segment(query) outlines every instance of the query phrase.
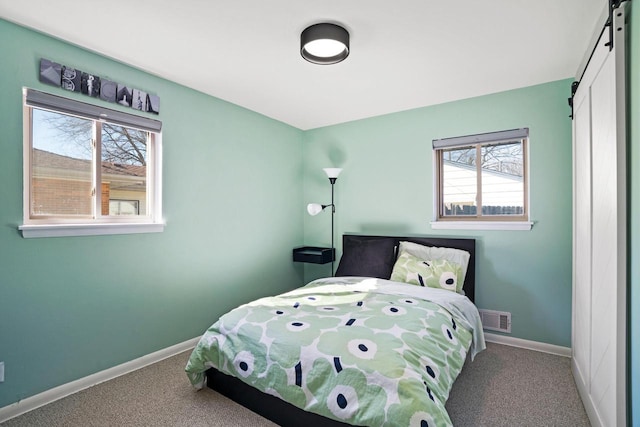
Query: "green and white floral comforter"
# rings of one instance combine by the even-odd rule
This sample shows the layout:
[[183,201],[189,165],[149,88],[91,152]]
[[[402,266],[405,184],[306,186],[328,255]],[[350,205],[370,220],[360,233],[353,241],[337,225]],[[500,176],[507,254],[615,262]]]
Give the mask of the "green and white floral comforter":
[[466,297],[453,292],[370,278],[343,277],[316,280],[301,288],[278,296],[263,298],[237,308],[222,317],[203,335],[188,361],[186,372],[193,385],[198,388],[203,387],[205,380],[204,372],[210,367],[239,378],[264,392],[281,398],[305,410],[354,425],[383,426],[443,426],[452,425],[444,406],[450,390],[463,365],[468,351],[474,356],[485,347],[478,310]]

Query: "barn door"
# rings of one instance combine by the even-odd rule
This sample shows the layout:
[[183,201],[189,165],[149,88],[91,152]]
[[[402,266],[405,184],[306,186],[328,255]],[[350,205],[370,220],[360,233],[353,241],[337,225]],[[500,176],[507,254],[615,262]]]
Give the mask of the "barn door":
[[574,114],[573,127],[574,161],[574,209],[572,367],[577,386],[592,424],[596,426],[626,426],[626,285],[626,171],[624,23],[624,4],[613,11],[615,40],[611,50],[609,44],[609,31],[603,32],[573,98]]

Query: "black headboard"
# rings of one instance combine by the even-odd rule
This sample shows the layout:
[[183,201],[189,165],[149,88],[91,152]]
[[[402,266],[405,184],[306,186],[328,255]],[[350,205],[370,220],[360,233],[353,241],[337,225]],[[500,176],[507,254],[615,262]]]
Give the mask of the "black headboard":
[[[378,265],[390,263],[392,268],[396,253],[392,249],[399,247],[399,241],[407,241],[427,246],[448,247],[467,251],[470,255],[468,267],[463,286],[464,293],[471,301],[475,301],[475,239],[463,238],[427,237],[415,237],[377,236],[350,234],[343,234],[343,259],[341,259],[336,275],[341,275],[341,269],[346,272],[349,268],[345,266],[349,261],[345,259],[345,254],[349,257],[348,252],[350,248],[361,247],[375,242],[377,253],[381,248],[384,252],[384,259],[379,258],[373,261]],[[374,276],[388,279],[392,271],[386,266],[382,268],[381,273]],[[387,255],[388,250],[391,250],[391,254]],[[344,274],[347,275],[358,275],[356,274]],[[388,276],[386,272],[388,269]]]

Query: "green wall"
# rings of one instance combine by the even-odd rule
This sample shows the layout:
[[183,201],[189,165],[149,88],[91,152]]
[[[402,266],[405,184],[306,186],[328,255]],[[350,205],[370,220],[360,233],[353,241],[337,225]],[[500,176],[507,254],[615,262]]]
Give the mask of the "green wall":
[[[253,298],[285,291],[301,284],[304,269],[291,261],[291,249],[303,242],[302,160],[301,131],[260,115],[7,22],[0,19],[2,74],[0,78],[0,303],[0,360],[5,362],[5,382],[0,384],[0,408],[51,388],[187,340],[200,335],[222,313]],[[37,81],[41,56],[158,94],[162,100],[159,119],[163,121],[164,213],[167,223],[164,233],[88,237],[23,239],[17,229],[22,221],[22,86],[67,96],[73,94]],[[97,100],[93,101],[118,110],[116,105]],[[77,99],[90,100],[78,94]]]
[[[322,128],[306,132],[304,138],[305,202],[329,203],[331,187],[321,168],[331,166],[344,168],[336,183],[336,242],[344,232],[396,235],[440,235],[477,238],[477,280],[476,303],[481,308],[512,312],[512,337],[571,347],[572,160],[571,123],[567,98],[570,92],[570,79],[536,86]],[[530,128],[530,198],[531,216],[535,224],[531,231],[498,231],[432,230],[429,224],[433,217],[433,164],[431,143],[433,139],[520,128]],[[305,218],[305,244],[330,244],[330,214],[323,214]],[[306,280],[328,272],[327,267],[306,267]]]
[[631,415],[629,424],[635,427],[640,426],[640,218],[638,214],[640,210],[640,58],[639,50],[640,46],[640,28],[634,27],[640,24],[640,9],[630,1],[627,6],[631,7],[629,31],[628,62],[628,94],[629,110],[628,119],[629,161],[628,165],[630,181],[629,194],[629,243],[630,247],[629,262],[629,310],[630,314],[629,325],[629,376],[630,380],[629,385],[630,395],[629,408]]

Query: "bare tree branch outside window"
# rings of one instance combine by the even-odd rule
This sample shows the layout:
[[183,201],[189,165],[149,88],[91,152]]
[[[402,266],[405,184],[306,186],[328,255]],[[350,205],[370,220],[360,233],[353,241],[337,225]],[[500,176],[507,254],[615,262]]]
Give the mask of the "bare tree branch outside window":
[[[523,158],[522,145],[519,141],[515,143],[487,145],[481,147],[481,168],[485,170],[489,170],[522,177],[524,172],[522,160]],[[469,147],[467,148],[458,148],[451,150],[444,151],[444,159],[449,161],[468,166],[476,166],[476,147]]]
[[[102,161],[117,164],[146,166],[147,160],[146,154],[147,150],[148,132],[103,122],[102,129]],[[61,141],[74,145],[74,150],[90,156],[90,148],[86,143],[86,135],[91,133],[92,122],[87,120],[79,120],[74,117],[60,114],[49,114],[43,119],[49,124],[51,128],[56,130]]]

